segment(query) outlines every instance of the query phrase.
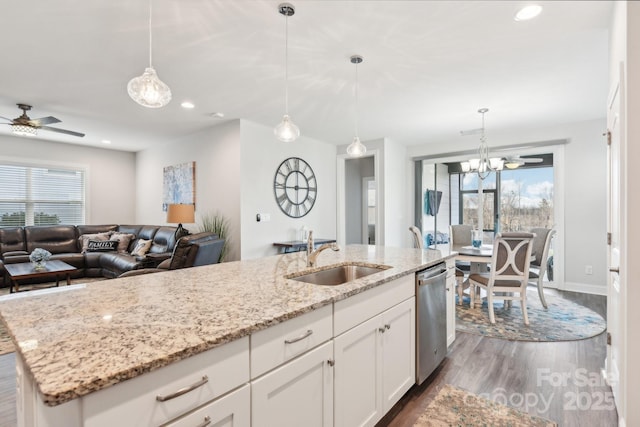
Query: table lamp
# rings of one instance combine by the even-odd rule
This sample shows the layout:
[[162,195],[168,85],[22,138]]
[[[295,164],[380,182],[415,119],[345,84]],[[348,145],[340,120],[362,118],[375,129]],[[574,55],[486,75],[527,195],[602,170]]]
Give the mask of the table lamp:
[[189,231],[182,226],[182,223],[195,223],[195,213],[194,215],[195,208],[193,204],[169,204],[167,210],[167,223],[178,223],[175,235],[176,242],[182,237],[188,235]]

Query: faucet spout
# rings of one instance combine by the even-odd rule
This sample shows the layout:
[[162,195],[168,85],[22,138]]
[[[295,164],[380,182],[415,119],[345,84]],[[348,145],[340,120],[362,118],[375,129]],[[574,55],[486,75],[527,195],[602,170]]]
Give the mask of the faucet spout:
[[318,255],[326,249],[331,249],[334,251],[338,251],[340,250],[339,246],[335,243],[326,243],[322,245],[316,249],[314,249],[313,232],[309,231],[307,242],[307,267],[314,267],[316,264]]

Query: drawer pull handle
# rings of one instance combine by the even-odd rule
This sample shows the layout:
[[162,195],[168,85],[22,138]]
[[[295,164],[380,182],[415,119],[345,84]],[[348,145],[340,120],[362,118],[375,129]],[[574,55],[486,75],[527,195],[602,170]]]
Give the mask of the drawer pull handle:
[[202,386],[208,382],[208,376],[204,375],[201,380],[189,386],[183,388],[171,394],[164,396],[160,395],[156,396],[156,400],[162,402],[167,401],[185,394],[197,388]]
[[211,419],[209,416],[205,416],[205,417],[202,423],[199,424],[195,427],[206,427],[210,425],[211,423]]
[[305,333],[300,336],[296,338],[291,339],[287,339],[284,341],[286,345],[287,344],[291,344],[302,340],[310,336],[313,332],[312,330],[307,330]]

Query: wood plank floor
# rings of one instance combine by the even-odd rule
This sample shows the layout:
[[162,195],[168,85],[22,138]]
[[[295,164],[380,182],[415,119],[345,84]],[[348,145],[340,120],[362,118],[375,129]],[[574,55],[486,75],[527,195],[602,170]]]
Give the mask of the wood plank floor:
[[[562,427],[615,427],[618,423],[610,388],[603,383],[601,373],[606,355],[606,333],[586,340],[542,343],[494,339],[458,332],[456,338],[442,364],[421,386],[414,386],[377,426],[407,427],[412,425],[423,412],[444,384],[450,384],[534,415],[542,416],[556,422]],[[557,292],[564,297],[590,308],[606,318],[606,297],[568,292]]]
[[[410,427],[433,399],[442,385],[450,384],[498,401],[505,401],[509,406],[556,421],[562,427],[610,427],[617,426],[617,414],[608,398],[611,389],[604,385],[600,375],[606,353],[606,339],[604,334],[586,340],[550,343],[537,343],[494,339],[462,333],[458,333],[446,359],[427,381],[420,386],[414,386],[377,426]],[[16,423],[15,402],[15,357],[13,353],[0,357],[0,427],[14,427]],[[607,298],[600,296],[563,292],[562,296],[584,305],[605,316]]]

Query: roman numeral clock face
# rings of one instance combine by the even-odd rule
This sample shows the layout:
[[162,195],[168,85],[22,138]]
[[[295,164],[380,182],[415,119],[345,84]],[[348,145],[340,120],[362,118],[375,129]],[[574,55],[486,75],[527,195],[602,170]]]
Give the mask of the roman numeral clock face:
[[290,217],[297,218],[305,216],[312,208],[315,202],[317,194],[317,183],[315,175],[312,169],[308,163],[301,159],[296,157],[292,157],[283,161],[277,169],[274,180],[274,192],[276,200],[283,213]]

